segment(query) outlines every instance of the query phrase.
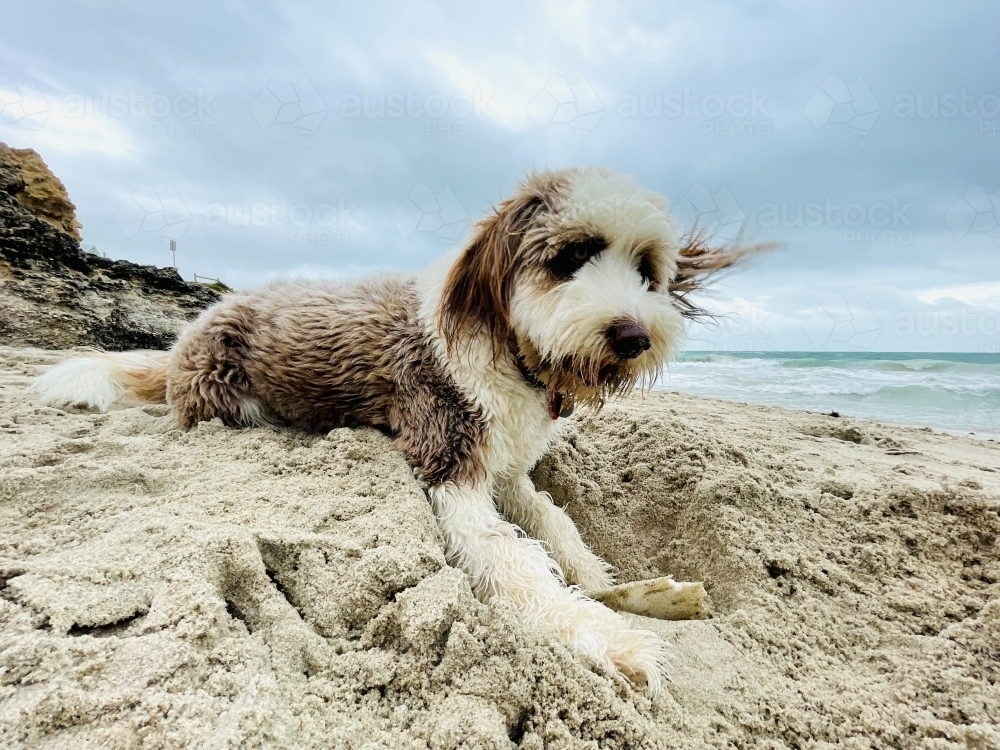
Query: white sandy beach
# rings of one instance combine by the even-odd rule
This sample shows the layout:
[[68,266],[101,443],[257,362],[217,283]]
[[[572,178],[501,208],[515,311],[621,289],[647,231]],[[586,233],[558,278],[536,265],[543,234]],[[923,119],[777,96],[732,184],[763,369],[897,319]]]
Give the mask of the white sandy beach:
[[671,682],[657,699],[583,663],[562,645],[528,629],[502,601],[478,604],[463,573],[445,565],[439,536],[426,499],[386,437],[372,430],[338,430],[316,437],[292,431],[226,429],[217,421],[180,433],[164,405],[120,409],[104,415],[39,407],[28,389],[30,378],[69,353],[0,346],[0,746],[34,748],[530,748],[817,747],[1000,748],[1000,445],[928,431],[658,392],[575,417],[534,476],[573,516],[588,541],[629,581],[663,575],[706,583],[712,618],[672,623],[629,616],[672,644]]

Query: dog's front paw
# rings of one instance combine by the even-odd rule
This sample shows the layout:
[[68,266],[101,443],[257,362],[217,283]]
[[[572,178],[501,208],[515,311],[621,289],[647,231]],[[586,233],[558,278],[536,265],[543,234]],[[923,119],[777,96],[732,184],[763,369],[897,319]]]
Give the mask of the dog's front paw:
[[598,602],[579,596],[571,605],[572,611],[564,611],[558,629],[563,637],[567,639],[575,650],[622,674],[634,683],[645,684],[651,694],[656,694],[661,687],[667,668],[668,647],[658,636],[649,631],[629,628],[625,619]]
[[579,587],[590,594],[608,589],[615,585],[614,569],[591,551],[580,541],[576,544],[567,544],[554,550],[554,555],[559,564],[566,579],[566,583]]
[[623,628],[609,642],[608,655],[618,671],[635,683],[645,683],[653,696],[659,692],[668,667],[668,647],[658,636],[649,631]]
[[563,570],[567,583],[579,586],[583,591],[591,594],[609,589],[614,585],[613,568],[606,562],[588,550],[584,550],[563,561]]

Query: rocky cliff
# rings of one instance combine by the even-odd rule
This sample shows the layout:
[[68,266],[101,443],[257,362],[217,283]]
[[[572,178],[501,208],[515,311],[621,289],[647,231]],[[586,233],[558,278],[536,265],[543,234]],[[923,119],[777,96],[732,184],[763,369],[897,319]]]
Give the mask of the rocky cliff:
[[0,344],[61,348],[88,345],[114,350],[169,347],[184,323],[219,298],[217,290],[183,280],[175,269],[144,266],[97,256],[81,251],[79,228],[74,206],[64,186],[32,149],[14,149],[0,142]]

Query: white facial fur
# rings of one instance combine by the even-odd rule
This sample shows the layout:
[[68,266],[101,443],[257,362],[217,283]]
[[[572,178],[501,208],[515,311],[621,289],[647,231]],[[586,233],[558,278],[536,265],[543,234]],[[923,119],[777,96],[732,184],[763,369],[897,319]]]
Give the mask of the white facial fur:
[[[514,286],[510,312],[515,333],[531,342],[544,361],[561,362],[566,356],[601,364],[616,360],[607,347],[606,330],[615,322],[630,319],[649,330],[652,347],[637,358],[621,363],[639,381],[653,377],[683,335],[683,320],[666,288],[676,269],[678,246],[674,226],[662,199],[621,176],[590,170],[578,174],[565,201],[542,221],[552,246],[550,255],[554,255],[568,237],[597,236],[607,241],[607,247],[567,280],[554,283],[544,269],[528,268]],[[638,269],[640,254],[655,248],[660,286],[653,291],[643,280]]]

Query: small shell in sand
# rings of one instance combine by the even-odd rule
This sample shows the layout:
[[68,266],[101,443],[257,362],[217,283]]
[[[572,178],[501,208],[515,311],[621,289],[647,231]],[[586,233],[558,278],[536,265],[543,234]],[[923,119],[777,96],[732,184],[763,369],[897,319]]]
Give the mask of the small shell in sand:
[[704,619],[708,616],[705,606],[706,593],[702,582],[676,582],[670,577],[656,578],[617,585],[609,589],[591,594],[593,597],[612,609],[664,620]]

